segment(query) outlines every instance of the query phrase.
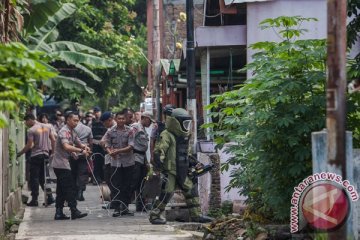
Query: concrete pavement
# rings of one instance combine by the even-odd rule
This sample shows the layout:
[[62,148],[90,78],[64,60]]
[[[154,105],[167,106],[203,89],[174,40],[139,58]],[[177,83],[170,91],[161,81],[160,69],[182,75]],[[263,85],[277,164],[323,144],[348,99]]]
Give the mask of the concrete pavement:
[[[179,230],[174,226],[177,224],[157,225],[153,225],[149,223],[147,213],[136,213],[135,216],[128,216],[115,218],[111,216],[113,210],[108,211],[101,209],[101,203],[100,194],[97,186],[87,186],[87,190],[84,195],[86,200],[83,202],[78,202],[78,207],[80,211],[88,213],[88,216],[82,219],[55,221],[54,219],[55,209],[54,205],[45,208],[44,206],[34,207],[26,207],[23,220],[20,225],[19,230],[16,236],[16,240],[100,240],[104,239],[109,240],[117,239],[126,240],[131,240],[154,239],[160,240],[181,239],[193,239],[193,235],[189,232]],[[64,213],[69,216],[70,212],[68,208],[64,208]],[[40,198],[39,204],[41,205],[43,201]]]

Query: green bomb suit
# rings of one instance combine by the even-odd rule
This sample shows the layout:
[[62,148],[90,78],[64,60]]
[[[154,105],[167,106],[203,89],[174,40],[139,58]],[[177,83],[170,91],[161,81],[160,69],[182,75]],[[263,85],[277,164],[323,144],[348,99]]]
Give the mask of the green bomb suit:
[[[188,152],[188,142],[179,147],[179,139],[188,139],[190,135],[190,132],[186,132],[182,129],[178,120],[173,116],[178,111],[183,114],[188,112],[183,109],[174,109],[172,116],[167,117],[165,125],[166,129],[161,133],[159,142],[156,145],[154,152],[155,159],[157,167],[161,172],[163,179],[161,194],[159,198],[154,205],[155,208],[150,212],[150,222],[154,224],[165,224],[166,220],[164,214],[166,205],[170,200],[177,186],[183,191],[190,214],[191,221],[198,221],[201,213],[199,203],[199,199],[196,188],[193,183],[187,175],[188,174],[189,162],[180,166],[179,166],[179,151],[183,153],[181,155],[187,157]],[[180,148],[177,153],[177,147]]]

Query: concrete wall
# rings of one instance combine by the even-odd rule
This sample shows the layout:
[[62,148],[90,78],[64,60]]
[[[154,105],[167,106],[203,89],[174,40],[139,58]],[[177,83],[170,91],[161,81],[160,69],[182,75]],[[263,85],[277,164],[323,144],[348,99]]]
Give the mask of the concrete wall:
[[11,120],[10,121],[9,127],[4,129],[0,129],[0,200],[0,234],[4,232],[5,221],[16,213],[21,208],[21,191],[25,181],[25,157],[23,156],[16,160],[16,152],[9,152],[10,145],[19,150],[23,148],[25,141],[25,128],[23,124],[18,124]]
[[[302,24],[301,28],[307,29],[310,31],[303,35],[302,39],[325,39],[327,36],[327,0],[293,0],[281,1],[277,1],[265,2],[256,2],[247,4],[247,46],[260,41],[282,41],[273,29],[261,30],[259,27],[260,22],[268,18],[275,18],[281,16],[292,16],[313,17],[318,19],[318,22],[307,22]],[[247,53],[247,62],[251,62],[254,51],[248,48]]]
[[228,192],[225,191],[225,187],[229,185],[231,179],[230,177],[231,173],[236,167],[230,167],[229,171],[223,172],[220,171],[221,164],[225,163],[225,162],[232,156],[224,152],[225,148],[217,153],[204,153],[198,152],[198,160],[205,165],[212,163],[214,168],[210,172],[198,178],[198,184],[199,196],[201,205],[201,209],[203,213],[207,213],[211,209],[218,209],[223,201],[238,201],[243,202],[247,198],[239,194],[240,189],[236,188],[232,189]]
[[[221,173],[220,181],[221,183],[221,201],[223,202],[227,200],[233,201],[236,200],[245,200],[246,198],[245,196],[241,196],[239,193],[240,189],[236,188],[231,189],[229,192],[225,192],[225,188],[229,185],[231,178],[230,176],[232,171],[238,168],[240,166],[231,166],[228,171],[224,172]],[[228,145],[225,145],[225,147],[219,151],[220,158],[221,164],[225,163],[231,156],[231,155],[225,152],[226,146]]]

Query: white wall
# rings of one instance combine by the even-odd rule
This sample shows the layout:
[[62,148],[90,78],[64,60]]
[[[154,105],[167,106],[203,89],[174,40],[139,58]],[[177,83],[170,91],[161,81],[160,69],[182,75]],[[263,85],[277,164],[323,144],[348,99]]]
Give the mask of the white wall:
[[[313,17],[318,19],[318,22],[305,22],[301,27],[310,31],[305,33],[302,39],[323,39],[327,37],[327,0],[277,0],[278,1],[247,3],[247,46],[260,41],[281,41],[281,40],[272,29],[262,30],[259,27],[260,22],[268,18],[275,18],[281,16],[292,16]],[[247,62],[251,62],[251,57],[255,52],[249,48],[247,51]]]
[[[227,191],[226,193],[225,188],[229,185],[231,178],[230,176],[232,171],[233,170],[239,167],[240,166],[231,166],[228,171],[224,172],[222,172],[220,176],[221,190],[221,202],[228,200],[232,201],[237,200],[245,200],[246,198],[245,196],[241,196],[238,191],[241,189],[235,188],[231,189],[228,193]],[[221,164],[225,163],[231,156],[230,154],[226,153],[225,154],[225,150],[226,146],[231,144],[231,143],[224,145],[224,148],[219,151],[220,158]]]

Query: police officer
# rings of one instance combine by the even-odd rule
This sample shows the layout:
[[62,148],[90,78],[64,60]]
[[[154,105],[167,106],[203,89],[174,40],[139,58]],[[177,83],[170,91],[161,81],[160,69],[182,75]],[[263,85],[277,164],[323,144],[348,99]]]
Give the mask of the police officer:
[[112,157],[111,162],[112,175],[110,181],[110,183],[113,188],[111,191],[111,197],[115,210],[112,217],[118,217],[122,215],[133,215],[133,213],[129,211],[128,206],[130,204],[132,191],[133,170],[135,165],[132,152],[134,145],[133,133],[131,127],[125,125],[126,121],[126,111],[116,113],[115,117],[116,125],[107,131],[102,139],[103,142],[104,140],[106,152]]
[[144,127],[149,127],[154,120],[151,112],[144,112],[141,114],[141,118],[140,122],[132,124],[131,127],[133,128],[134,140],[134,149],[133,149],[135,164],[134,168],[133,181],[133,191],[136,192],[136,211],[142,211],[144,202],[141,195],[141,189],[142,182],[147,173],[147,169],[149,168],[149,164],[146,158],[146,152],[148,148],[149,142],[149,138],[147,133]]
[[94,156],[94,175],[95,179],[93,179],[93,183],[95,186],[97,182],[98,183],[101,184],[104,179],[104,157],[105,153],[100,143],[101,140],[107,130],[106,128],[100,120],[101,114],[101,110],[98,106],[93,108],[94,113],[94,117],[95,117],[92,122],[93,144],[93,148],[92,148]]
[[76,189],[74,180],[71,171],[70,162],[71,154],[76,153],[85,154],[86,157],[88,157],[90,153],[90,148],[87,146],[81,143],[74,129],[79,122],[79,117],[78,113],[72,112],[67,112],[65,118],[66,125],[59,131],[57,140],[56,141],[54,157],[52,162],[52,166],[56,175],[57,179],[56,194],[56,211],[54,219],[57,220],[63,220],[70,219],[63,212],[64,203],[67,202],[70,208],[71,212],[71,218],[73,219],[82,218],[88,215],[85,213],[81,213],[77,208],[76,193]]
[[[39,122],[35,120],[35,117],[31,112],[24,117],[25,124],[29,129],[27,135],[27,142],[23,149],[19,153],[18,151],[17,157],[19,157],[24,153],[31,149],[30,168],[30,184],[32,200],[26,206],[38,206],[39,184],[44,191],[45,175],[44,169],[45,167],[45,163],[49,158],[51,152],[53,153],[55,145],[55,139],[54,132],[48,124],[44,124]],[[47,203],[50,204],[55,203],[51,193],[51,189],[46,189],[47,193]]]
[[[76,197],[78,201],[84,201],[85,199],[83,195],[83,193],[86,189],[86,185],[88,182],[88,165],[86,157],[84,154],[78,154],[75,158],[70,161],[71,169],[74,179],[76,187],[77,195],[77,197]],[[75,128],[74,130],[78,136],[82,144],[86,145],[87,146],[88,146],[91,150],[93,137],[91,128],[85,125],[81,122],[79,122],[79,123]]]
[[160,134],[160,139],[155,148],[154,157],[155,168],[158,168],[161,172],[163,182],[160,197],[155,203],[154,208],[150,213],[150,217],[149,219],[152,224],[166,224],[166,219],[164,215],[165,211],[165,207],[171,198],[177,185],[182,190],[185,197],[186,203],[189,210],[191,221],[196,222],[209,222],[213,219],[201,215],[197,190],[193,183],[188,176],[188,173],[190,165],[190,158],[188,157],[189,149],[189,142],[191,122],[191,117],[185,109],[177,108],[172,111],[171,116],[168,116],[165,123],[166,129]]
[[[105,158],[104,178],[104,179],[110,191],[110,193],[114,191],[114,190],[110,181],[112,173],[111,166],[111,161],[112,157],[108,154],[107,155],[106,153]],[[113,115],[111,112],[107,111],[101,115],[100,120],[107,129],[109,129],[117,125]],[[106,209],[114,209],[114,204],[111,204],[111,201],[110,204],[106,204],[101,208]],[[105,141],[104,136],[101,140],[101,145],[105,150]],[[111,193],[110,196],[114,196]]]

